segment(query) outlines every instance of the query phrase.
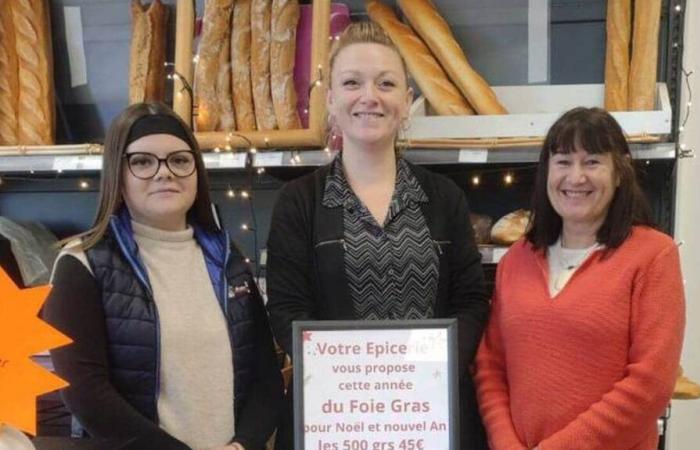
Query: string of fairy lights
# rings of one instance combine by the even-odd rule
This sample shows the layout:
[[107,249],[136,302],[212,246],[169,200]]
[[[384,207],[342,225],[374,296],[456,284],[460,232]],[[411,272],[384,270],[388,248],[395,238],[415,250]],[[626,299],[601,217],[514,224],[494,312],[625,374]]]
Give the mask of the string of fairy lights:
[[[236,152],[231,144],[234,137],[246,141],[246,182],[244,186],[235,188],[228,184],[224,194],[225,198],[232,201],[239,199],[246,202],[249,212],[249,221],[242,221],[237,227],[243,232],[252,234],[254,254],[259,255],[257,221],[253,198],[255,175],[261,176],[266,173],[265,167],[255,167],[254,160],[258,150],[245,135],[232,131],[227,134],[225,146],[212,148],[213,153]],[[474,170],[467,175],[467,186],[472,189],[478,189],[487,186],[499,185],[506,188],[516,185],[520,180],[519,173],[535,169],[537,165],[526,165],[517,167],[485,169]],[[694,72],[686,70],[681,61],[682,82],[685,86],[686,100],[678,121],[677,136],[678,156],[682,158],[695,157],[694,149],[689,149],[685,141],[685,129],[692,112],[692,92],[690,79]],[[183,95],[187,95],[192,116],[196,118],[197,112],[193,89],[186,77],[176,71],[174,63],[166,62],[167,78],[176,86],[176,81],[180,83],[180,89],[174,89],[174,94],[180,102]],[[35,181],[35,170],[30,170],[30,177],[22,176],[8,176],[0,177],[0,188],[8,181]],[[292,149],[289,163],[293,166],[301,166],[305,165],[303,152]],[[308,94],[316,87],[323,86],[323,66],[317,65],[318,76],[309,83]],[[329,142],[322,150],[327,156],[329,161],[336,149],[334,145],[338,138],[331,133]],[[77,181],[78,190],[87,191],[93,188],[89,179],[81,178]],[[682,19],[683,9],[682,2],[678,1],[671,9]],[[674,49],[683,53],[683,41],[677,41],[672,44]],[[192,60],[195,65],[199,62],[199,55],[194,55]],[[265,149],[269,149],[269,138],[264,138]],[[56,169],[56,178],[63,174],[63,170]],[[330,36],[330,40],[337,39],[337,36]],[[248,258],[246,262],[256,262]]]

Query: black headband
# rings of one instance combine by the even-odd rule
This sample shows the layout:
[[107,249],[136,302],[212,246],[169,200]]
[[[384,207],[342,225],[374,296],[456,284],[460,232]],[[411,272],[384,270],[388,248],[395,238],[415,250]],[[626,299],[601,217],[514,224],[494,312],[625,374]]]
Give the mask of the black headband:
[[178,120],[172,116],[160,114],[143,116],[136,121],[132,126],[129,132],[126,143],[127,146],[136,140],[142,137],[155,134],[167,134],[175,136],[181,139],[190,146],[191,144],[191,139],[186,131]]

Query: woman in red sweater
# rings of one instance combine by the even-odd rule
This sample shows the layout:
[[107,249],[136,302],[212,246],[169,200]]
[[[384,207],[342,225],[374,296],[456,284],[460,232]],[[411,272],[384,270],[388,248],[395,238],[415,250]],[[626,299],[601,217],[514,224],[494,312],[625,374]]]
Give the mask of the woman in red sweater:
[[477,368],[476,383],[481,412],[493,450],[531,449],[548,450],[652,450],[658,446],[657,420],[670,400],[679,362],[684,326],[684,298],[678,251],[671,237],[651,228],[650,210],[636,179],[630,151],[621,128],[610,114],[599,108],[576,108],[563,115],[550,129],[542,148],[533,198],[534,220],[525,238],[514,245],[498,265],[492,315],[476,359]]

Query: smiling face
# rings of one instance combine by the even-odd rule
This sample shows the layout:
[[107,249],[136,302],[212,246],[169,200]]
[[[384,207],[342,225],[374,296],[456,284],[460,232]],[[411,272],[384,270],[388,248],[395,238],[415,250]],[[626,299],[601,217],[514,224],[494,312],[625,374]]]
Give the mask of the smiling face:
[[355,43],[344,48],[336,55],[331,72],[331,86],[328,93],[328,109],[343,137],[344,150],[361,149],[379,149],[393,152],[395,139],[402,122],[407,118],[413,94],[406,81],[406,74],[399,55],[392,49],[384,45],[373,43]]
[[547,183],[547,194],[553,208],[561,217],[565,229],[571,226],[585,226],[597,230],[601,226],[605,219],[619,182],[615,171],[612,153],[591,154],[577,147],[575,151],[568,153],[553,153],[549,159]]
[[[148,179],[140,179],[133,175],[126,165],[125,159],[123,171],[123,197],[132,217],[136,222],[149,226],[165,230],[184,230],[186,226],[186,217],[187,213],[194,203],[197,192],[197,174],[196,170],[188,177],[176,177],[162,161],[155,177]],[[126,149],[126,154],[137,152],[151,153],[159,158],[165,158],[171,153],[182,150],[190,150],[188,144],[179,138],[169,134],[155,134],[142,137],[132,142]]]

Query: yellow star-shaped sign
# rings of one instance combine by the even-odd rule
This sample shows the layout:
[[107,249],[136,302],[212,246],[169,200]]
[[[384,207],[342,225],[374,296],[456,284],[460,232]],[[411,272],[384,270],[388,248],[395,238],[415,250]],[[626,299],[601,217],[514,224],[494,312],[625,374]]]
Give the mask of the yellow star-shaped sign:
[[20,290],[0,267],[0,424],[9,424],[31,434],[36,434],[36,396],[64,387],[67,383],[31,360],[33,354],[70,343],[70,339],[39,319],[38,313],[49,292],[49,286]]

